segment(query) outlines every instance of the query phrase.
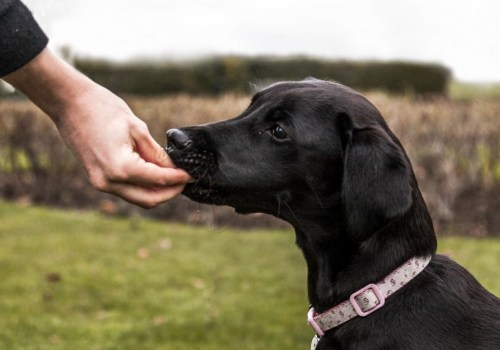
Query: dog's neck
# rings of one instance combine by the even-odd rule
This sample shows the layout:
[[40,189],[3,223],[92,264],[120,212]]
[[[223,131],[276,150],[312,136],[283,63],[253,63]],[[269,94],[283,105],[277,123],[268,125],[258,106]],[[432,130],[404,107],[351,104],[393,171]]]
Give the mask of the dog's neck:
[[349,238],[346,225],[340,220],[329,215],[319,218],[314,218],[295,216],[292,223],[296,232],[297,244],[304,254],[308,269],[308,291],[310,302],[317,312],[322,312],[347,299],[352,293],[370,283],[378,282],[411,257],[434,254],[436,249],[436,242],[431,220],[423,200],[418,198],[407,214],[391,221],[385,226],[375,232],[362,242],[354,242]]

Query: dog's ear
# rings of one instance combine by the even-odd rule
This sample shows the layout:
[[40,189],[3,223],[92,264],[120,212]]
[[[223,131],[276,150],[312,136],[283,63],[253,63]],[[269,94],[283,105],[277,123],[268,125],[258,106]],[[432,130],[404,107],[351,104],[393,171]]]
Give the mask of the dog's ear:
[[344,166],[342,196],[349,234],[354,241],[361,242],[383,226],[391,219],[403,214],[408,210],[412,203],[411,168],[400,145],[391,137],[383,126],[372,121],[366,125],[356,125],[347,114],[341,114],[339,118],[339,127],[344,148]]

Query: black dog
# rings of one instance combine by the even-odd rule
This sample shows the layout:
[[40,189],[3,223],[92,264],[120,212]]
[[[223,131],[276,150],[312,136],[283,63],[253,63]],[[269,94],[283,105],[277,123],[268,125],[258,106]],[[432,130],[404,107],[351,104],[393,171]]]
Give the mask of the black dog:
[[358,93],[339,84],[316,80],[277,83],[255,95],[249,107],[236,118],[212,124],[169,130],[167,151],[175,164],[189,172],[197,181],[185,187],[184,194],[197,202],[231,206],[241,213],[262,212],[274,215],[291,223],[296,230],[296,241],[307,261],[309,300],[317,315],[347,300],[364,286],[382,281],[396,269],[413,257],[430,257],[430,264],[390,297],[375,296],[375,304],[386,304],[365,317],[358,317],[324,332],[316,349],[412,349],[419,350],[468,349],[487,350],[500,349],[500,300],[488,292],[463,268],[446,257],[436,254],[436,239],[431,219],[418,187],[410,162],[399,141],[389,128],[376,108]]

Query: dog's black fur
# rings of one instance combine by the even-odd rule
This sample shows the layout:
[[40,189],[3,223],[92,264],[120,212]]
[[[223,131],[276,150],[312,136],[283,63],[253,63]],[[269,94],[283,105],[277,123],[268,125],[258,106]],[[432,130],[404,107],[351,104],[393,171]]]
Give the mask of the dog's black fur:
[[483,288],[469,272],[445,256],[436,255],[436,239],[431,219],[418,187],[409,159],[399,141],[389,128],[376,108],[357,92],[336,83],[310,79],[304,81],[277,83],[255,95],[249,107],[236,118],[212,124],[169,130],[167,151],[176,165],[188,171],[197,181],[185,187],[184,194],[197,202],[231,206],[241,213],[262,212],[274,215],[291,223],[296,230],[296,241],[307,261],[309,301],[316,311],[322,312],[348,299],[350,294],[370,283],[378,282],[411,257],[433,255],[430,265],[405,287],[388,298],[384,307],[364,318],[358,317],[325,333],[316,349],[403,349],[407,350],[480,349],[500,349],[500,300]]

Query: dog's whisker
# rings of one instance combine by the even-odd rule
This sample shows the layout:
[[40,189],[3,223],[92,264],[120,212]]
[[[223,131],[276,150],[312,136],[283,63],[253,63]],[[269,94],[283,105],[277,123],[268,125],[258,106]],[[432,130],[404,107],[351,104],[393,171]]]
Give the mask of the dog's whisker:
[[209,173],[208,174],[208,170],[207,170],[204,175],[205,176],[207,176],[209,184],[209,189],[212,189],[213,185],[213,180]]
[[296,224],[302,231],[303,229],[303,228],[299,219],[296,215],[292,209],[286,201],[283,201],[283,203],[287,208],[290,212],[293,217]]
[[[210,169],[204,169],[201,175],[199,176],[197,176],[197,178],[195,182],[195,185],[199,184],[202,179],[208,174],[209,170]],[[203,165],[199,165],[191,171],[191,172],[195,174],[201,169],[203,169]]]
[[322,212],[326,212],[326,209],[321,200],[316,190],[309,184],[308,185],[312,192],[319,205],[319,207],[324,211]]
[[224,177],[229,178],[231,178],[228,176],[230,176],[226,170],[225,169],[221,169],[219,168],[218,170]]

